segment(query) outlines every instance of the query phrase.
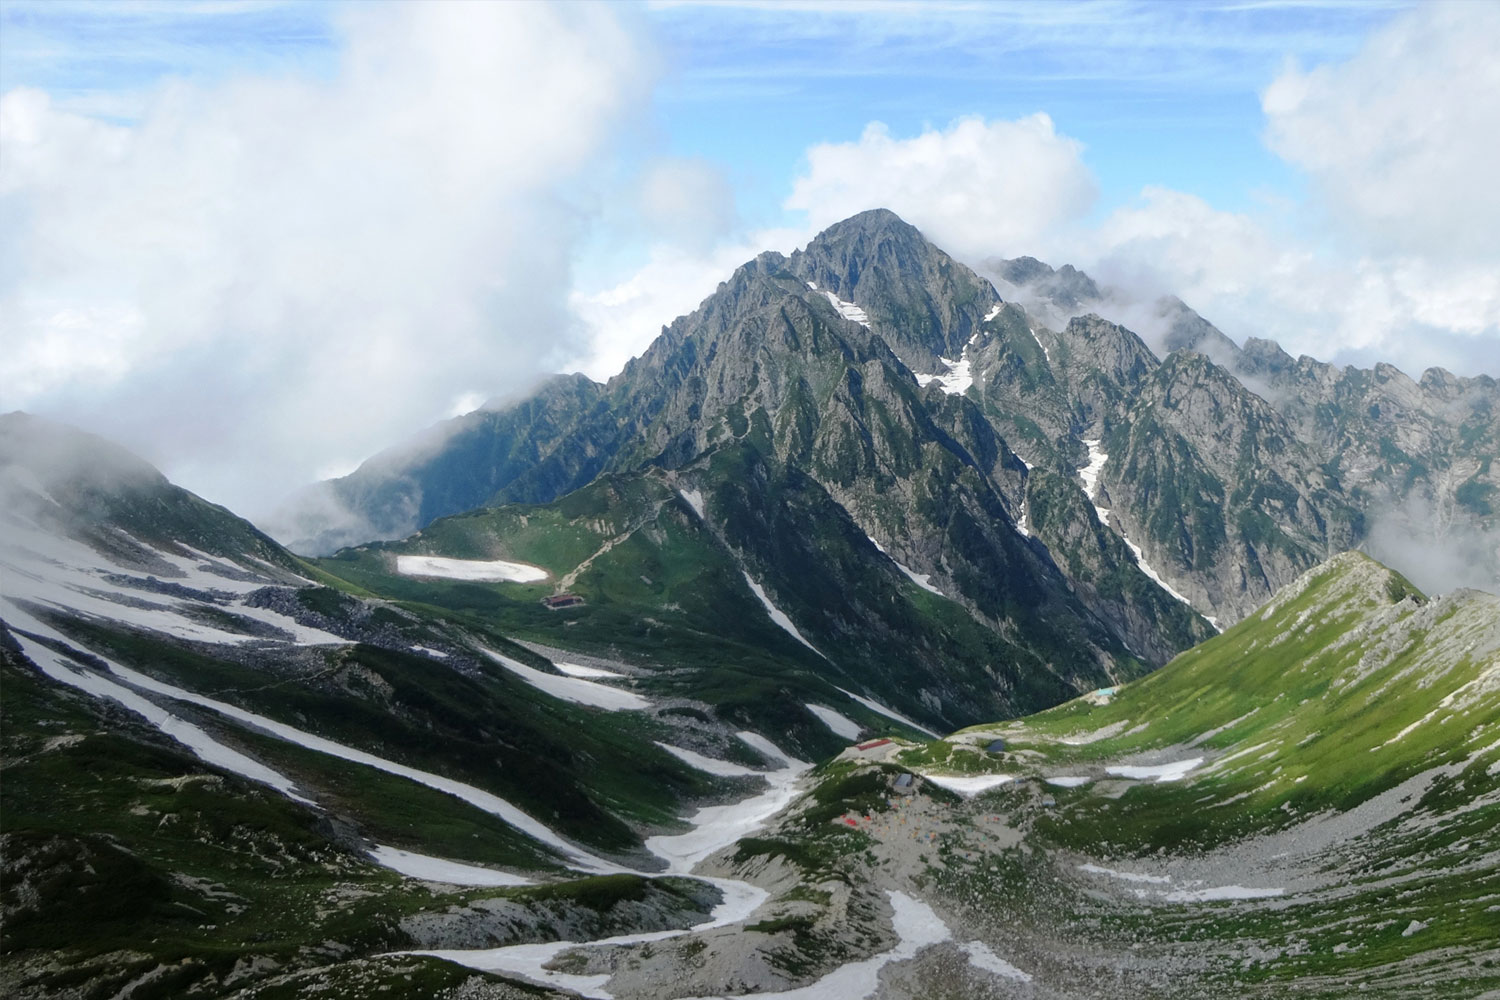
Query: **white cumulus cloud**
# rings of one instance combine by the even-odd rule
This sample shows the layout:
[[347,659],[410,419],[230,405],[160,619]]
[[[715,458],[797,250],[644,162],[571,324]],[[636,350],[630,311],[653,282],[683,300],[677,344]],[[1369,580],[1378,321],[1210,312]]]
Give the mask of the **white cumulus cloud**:
[[702,159],[664,158],[649,165],[643,173],[638,189],[637,206],[644,228],[667,244],[702,252],[731,234],[734,228],[736,215],[734,191],[723,170]]
[[1495,51],[1500,35],[1500,4],[1481,2],[1423,4],[1371,36],[1349,61],[1306,70],[1289,65],[1262,93],[1269,147],[1307,172],[1334,223],[1349,230],[1349,236],[1376,251],[1448,258],[1496,252],[1495,230],[1500,224],[1500,185],[1493,183],[1500,154],[1500,62]]
[[428,3],[357,6],[341,13],[342,51],[330,78],[244,74],[213,83],[168,82],[151,93],[137,121],[110,125],[64,109],[42,91],[16,89],[0,99],[0,313],[8,348],[0,357],[0,406],[33,409],[78,422],[142,449],[188,486],[246,510],[262,508],[318,470],[372,453],[446,413],[461,393],[510,390],[557,366],[583,335],[568,305],[572,262],[586,221],[564,198],[568,185],[593,168],[616,130],[645,106],[655,65],[633,29],[608,6]]
[[1276,339],[1291,353],[1365,365],[1384,359],[1415,375],[1430,365],[1495,374],[1500,351],[1500,192],[1491,175],[1500,153],[1500,64],[1489,53],[1500,34],[1500,7],[1484,4],[1429,4],[1394,19],[1348,60],[1304,70],[1290,65],[1268,85],[1263,96],[1268,143],[1312,181],[1307,200],[1282,211],[1252,214],[1221,211],[1195,195],[1148,187],[1134,203],[1117,208],[1100,226],[1065,245],[1065,253],[1111,284],[1146,295],[1174,292],[1236,339],[1254,335]]
[[951,253],[967,257],[1029,253],[1046,234],[1086,213],[1097,195],[1093,175],[1082,160],[1082,144],[1057,132],[1049,116],[1039,113],[1013,121],[963,118],[940,130],[932,129],[910,138],[895,138],[882,123],[870,123],[856,142],[816,144],[807,151],[808,170],[796,180],[785,207],[805,212],[814,231],[864,210],[885,207],[897,213]]

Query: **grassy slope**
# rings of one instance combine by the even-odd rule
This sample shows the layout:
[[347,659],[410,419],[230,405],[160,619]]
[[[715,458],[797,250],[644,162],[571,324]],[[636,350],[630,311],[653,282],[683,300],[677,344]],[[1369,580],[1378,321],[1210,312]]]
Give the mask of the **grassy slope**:
[[1195,795],[1248,793],[1237,813],[1265,815],[1276,809],[1349,808],[1431,767],[1488,759],[1500,734],[1500,658],[1492,647],[1475,657],[1473,643],[1493,632],[1500,600],[1472,592],[1428,602],[1400,577],[1359,554],[1340,556],[1228,631],[1179,656],[1162,670],[1117,689],[1110,699],[1084,697],[1021,721],[974,728],[913,754],[913,762],[969,761],[948,748],[1004,735],[1015,753],[962,770],[1020,770],[1043,774],[1078,772],[1151,751],[1171,750],[1166,759],[1209,758],[1191,782]]
[[[1500,821],[1500,600],[1470,591],[1427,602],[1405,580],[1358,554],[1346,554],[1310,573],[1261,611],[1100,704],[1085,698],[1015,723],[978,728],[904,753],[902,762],[927,769],[1004,772],[1023,775],[1089,774],[1096,780],[1081,788],[1046,788],[1058,806],[1039,810],[1008,786],[981,799],[973,808],[1026,813],[1033,844],[1064,853],[979,855],[977,863],[953,851],[928,876],[978,917],[1041,926],[1060,941],[1133,948],[1143,939],[1162,952],[1208,949],[1202,989],[1280,989],[1295,980],[1300,995],[1342,997],[1357,989],[1392,995],[1475,996],[1500,984],[1497,837]],[[1127,869],[1159,856],[1233,859],[1242,844],[1285,830],[1291,845],[1322,822],[1376,802],[1384,792],[1386,807],[1325,846],[1311,848],[1326,888],[1294,892],[1288,904],[1103,905],[1067,872],[1081,857]],[[1207,760],[1183,782],[1106,781],[1101,767],[1131,760],[1155,763],[1202,756]],[[1000,757],[972,752],[997,734],[1009,743]]]
[[[977,936],[1060,994],[1094,998],[1133,995],[1175,1000],[1353,996],[1474,998],[1500,987],[1500,722],[1500,600],[1470,591],[1427,602],[1398,576],[1353,553],[1321,566],[1256,615],[1098,705],[1085,699],[1015,722],[981,727],[899,752],[896,763],[922,771],[1002,772],[1022,778],[964,801],[927,782],[912,797],[891,794],[892,765],[840,759],[818,769],[814,788],[778,826],[740,844],[734,861],[754,867],[773,857],[800,870],[809,886],[891,884],[920,893],[968,936]],[[1171,882],[1173,889],[1234,885],[1285,886],[1283,894],[1263,899],[1174,900],[1152,893],[1156,886],[1079,871],[1088,863]],[[829,944],[818,936],[838,914],[786,898],[782,947],[805,959]],[[1162,783],[1108,778],[1105,765],[1175,761],[1206,758],[1184,781]],[[1091,776],[1090,784],[1066,789],[1027,779],[1070,774]],[[960,977],[926,984],[934,996],[967,995]],[[1001,755],[978,751],[998,734],[1009,742]],[[848,826],[844,815],[875,817]]]
[[[850,685],[850,679],[771,622],[747,587],[738,563],[665,483],[648,476],[610,476],[552,504],[490,508],[440,520],[405,542],[361,547],[320,562],[320,567],[355,586],[464,625],[626,661],[653,671],[640,682],[643,689],[658,696],[707,702],[724,721],[762,731],[812,757],[835,752],[845,744],[802,706],[808,701],[832,705],[873,732],[910,731],[846,699],[833,684]],[[482,584],[404,577],[392,573],[392,555],[405,552],[438,554],[460,558],[509,558],[544,567],[553,577],[543,584]],[[562,612],[547,611],[538,601],[573,571],[578,571],[569,589],[586,597],[587,605]]]
[[[161,964],[173,969],[131,996],[179,996],[191,989],[218,996],[211,984],[223,978],[247,955],[259,955],[281,964],[307,963],[309,949],[334,939],[357,951],[377,950],[399,942],[392,921],[432,903],[433,893],[364,862],[330,839],[331,828],[317,815],[268,790],[205,766],[125,713],[42,680],[7,649],[0,653],[0,672],[6,696],[0,809],[5,816],[4,944],[10,989],[50,993],[89,982],[92,995],[106,996]],[[27,959],[50,953],[41,970]]]

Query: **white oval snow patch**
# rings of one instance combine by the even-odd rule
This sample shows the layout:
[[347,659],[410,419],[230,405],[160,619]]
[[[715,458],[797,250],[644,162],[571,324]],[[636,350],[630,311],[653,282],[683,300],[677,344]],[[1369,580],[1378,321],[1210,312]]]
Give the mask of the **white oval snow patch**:
[[966,796],[974,795],[1014,780],[1014,776],[1002,774],[970,775],[940,775],[923,773],[923,777],[934,784]]
[[1079,787],[1088,784],[1092,779],[1086,776],[1057,776],[1044,779],[1048,784],[1058,787],[1070,788]]
[[546,580],[549,575],[546,570],[531,565],[501,560],[484,561],[468,560],[430,556],[402,555],[397,557],[397,572],[403,575],[424,576],[475,582],[511,582],[528,583]]
[[833,709],[806,702],[805,707],[816,716],[832,731],[837,735],[850,739],[856,739],[861,731],[860,725]]
[[376,863],[410,877],[456,885],[479,886],[518,886],[533,884],[530,880],[510,873],[415,853],[384,845],[378,845],[368,852]]
[[985,944],[979,941],[971,941],[961,946],[961,950],[968,954],[970,964],[975,967],[1008,978],[1015,979],[1022,982],[1030,982],[1032,977],[999,957]]
[[1198,757],[1166,764],[1145,766],[1131,765],[1110,766],[1105,769],[1110,775],[1140,780],[1152,779],[1161,782],[1182,780],[1189,772],[1203,762],[1204,758]]

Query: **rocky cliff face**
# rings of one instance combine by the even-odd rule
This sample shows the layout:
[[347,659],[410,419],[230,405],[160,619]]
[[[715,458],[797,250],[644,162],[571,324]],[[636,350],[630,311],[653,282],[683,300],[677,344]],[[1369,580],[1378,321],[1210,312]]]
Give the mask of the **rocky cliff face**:
[[[1342,368],[1307,357],[1293,358],[1273,342],[1251,337],[1241,348],[1178,298],[1168,296],[1142,308],[1068,268],[1056,270],[1030,258],[989,262],[985,269],[1014,301],[1023,302],[1035,328],[1044,316],[1062,330],[1077,316],[1091,311],[1148,323],[1159,351],[1199,353],[1222,368],[1232,383],[1224,391],[1256,397],[1280,416],[1283,426],[1271,426],[1263,455],[1289,437],[1303,452],[1278,461],[1301,466],[1303,478],[1315,483],[1321,473],[1332,496],[1312,505],[1328,527],[1311,526],[1327,540],[1309,550],[1318,557],[1345,547],[1364,546],[1434,590],[1464,585],[1494,588],[1500,581],[1500,471],[1493,459],[1500,451],[1500,384],[1488,376],[1464,378],[1434,367],[1415,381],[1390,365]],[[1056,402],[1004,395],[1009,376],[982,388],[987,397],[1022,407],[1031,419],[1050,417],[1049,429],[1056,427]],[[1293,539],[1307,530],[1294,519],[1277,530]],[[1278,571],[1267,575],[1273,589],[1285,581]],[[1225,416],[1224,431],[1233,436],[1233,419]],[[1265,513],[1276,522],[1279,512],[1274,503]]]
[[[1496,451],[1495,382],[1430,372],[1417,384],[1390,368],[1339,370],[1253,340],[1242,350],[1178,299],[1165,298],[1153,306],[1163,360],[1135,332],[1087,309],[1108,312],[1113,300],[1084,273],[1025,258],[991,264],[998,285],[1029,305],[1002,301],[994,285],[940,251],[892,213],[875,210],[837,224],[791,257],[768,252],[743,265],[695,311],[674,321],[642,356],[604,386],[578,376],[556,379],[520,404],[459,418],[426,442],[382,456],[326,489],[342,504],[391,535],[479,505],[552,501],[606,474],[656,469],[707,496],[708,511],[735,508],[738,530],[718,526],[726,544],[817,633],[857,645],[862,628],[898,642],[903,628],[887,614],[845,613],[836,596],[808,592],[778,532],[799,536],[804,559],[850,531],[867,536],[889,560],[989,630],[1058,652],[1043,669],[1075,686],[1130,669],[1131,654],[1155,664],[1209,633],[1205,615],[1223,626],[1235,621],[1310,566],[1369,537],[1371,513],[1415,503],[1437,508],[1463,530],[1493,530],[1499,472],[1483,457]],[[836,570],[824,559],[822,585],[853,594],[855,563]],[[733,475],[754,475],[761,488],[733,482]]]
[[1195,604],[1212,607],[1227,621],[1238,620],[1303,571],[1357,542],[1361,521],[1334,478],[1321,471],[1313,453],[1296,438],[1281,415],[1201,354],[1175,352],[1146,380],[1121,421],[1104,439],[1110,457],[1101,470],[1102,488],[1123,529]]
[[1439,368],[1428,369],[1417,382],[1390,365],[1378,364],[1372,369],[1338,368],[1304,356],[1294,360],[1271,342],[1250,340],[1235,368],[1260,389],[1366,518],[1372,551],[1405,565],[1420,551],[1436,572],[1428,577],[1417,564],[1406,567],[1425,586],[1441,589],[1458,584],[1494,587],[1500,580],[1500,438],[1500,383],[1489,377],[1461,378]]

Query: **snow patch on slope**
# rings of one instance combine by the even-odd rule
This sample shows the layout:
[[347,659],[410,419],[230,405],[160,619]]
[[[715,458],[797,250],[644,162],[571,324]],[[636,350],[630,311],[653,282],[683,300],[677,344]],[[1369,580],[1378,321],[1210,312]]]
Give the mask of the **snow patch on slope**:
[[[1083,441],[1089,452],[1089,463],[1078,472],[1083,481],[1086,494],[1093,505],[1100,523],[1106,527],[1110,527],[1110,510],[1099,505],[1097,501],[1099,489],[1098,480],[1103,467],[1109,457],[1102,449],[1100,439],[1089,440]],[[1163,578],[1146,560],[1142,549],[1125,534],[1123,530],[1113,529],[1131,551],[1141,571],[1169,595],[1192,608],[1191,602]],[[1212,618],[1208,620],[1217,629],[1217,625]]]
[[960,947],[969,957],[969,964],[976,968],[1004,977],[1030,983],[1032,977],[995,954],[986,943],[976,940],[965,944]]
[[871,536],[867,534],[867,538],[875,548],[890,559],[898,569],[921,588],[938,596],[947,597],[943,592],[930,583],[931,574],[920,574],[896,560]]
[[[97,673],[76,669],[60,653],[12,631],[24,654],[48,677],[97,697],[110,699],[139,715],[164,734],[176,740],[204,762],[269,787],[298,802],[318,809],[318,803],[299,794],[292,779],[210,737],[201,729],[153,703],[136,692]],[[419,854],[387,846],[377,846],[368,853],[373,861],[404,875],[462,885],[498,886],[531,884],[527,879],[508,873]],[[66,638],[12,605],[6,612],[8,621],[30,632],[66,643]],[[105,661],[112,671],[120,669]]]
[[[888,964],[909,960],[926,948],[950,940],[951,932],[941,919],[927,904],[900,891],[891,890],[886,893],[893,907],[892,925],[899,941],[894,948],[861,961],[847,963],[813,983],[803,987],[785,991],[743,994],[763,1000],[864,1000],[876,993],[880,985],[880,973]],[[696,997],[691,1000],[716,1000],[716,998]]]
[[842,688],[838,688],[842,693],[873,711],[906,725],[912,728],[935,738],[940,738],[938,734],[919,724],[907,717],[871,699]]
[[1043,352],[1045,358],[1049,366],[1053,363],[1050,356],[1050,352],[1044,343],[1041,341],[1034,328],[1029,326],[1028,329],[1037,345]]
[[700,520],[706,520],[703,496],[700,491],[683,489],[678,491],[683,500],[692,508]]
[[[1170,876],[1120,871],[1089,864],[1078,865],[1082,871],[1137,885],[1130,891],[1138,898],[1168,902],[1208,902],[1272,898],[1284,895],[1286,890],[1280,887],[1260,888],[1235,885],[1202,887],[1201,879],[1177,883]],[[1162,888],[1145,888],[1140,886],[1159,886]]]
[[603,989],[612,974],[584,975],[561,972],[548,967],[559,954],[574,948],[620,946],[664,940],[690,933],[706,931],[743,922],[770,896],[768,892],[741,881],[701,876],[698,880],[712,884],[721,890],[723,898],[711,913],[709,920],[686,930],[669,930],[620,935],[586,943],[562,941],[508,946],[482,950],[417,951],[404,953],[435,957],[483,971],[519,974],[534,981],[574,991],[580,995],[601,1000],[611,1000],[613,995]]
[[[377,757],[373,754],[314,735],[244,709],[181,689],[101,658],[111,673],[132,687],[206,709],[307,749],[380,770],[449,794],[499,818],[526,835],[562,853],[576,868],[599,873],[615,873],[627,870],[571,844],[543,824],[496,795],[461,782]],[[133,693],[97,675],[80,675],[104,683],[95,690],[60,676],[63,682],[120,701],[184,743],[203,732],[177,719],[179,725],[169,729],[163,727],[175,718],[142,698],[134,704],[118,697],[118,692]],[[240,766],[259,768],[266,776],[254,778],[297,798],[295,794],[273,782],[278,779],[289,788],[288,780],[240,754]],[[22,613],[19,621],[7,611],[7,619],[29,630],[60,639],[64,638]],[[167,718],[158,724],[148,712],[160,713]]]
[[421,854],[383,845],[377,845],[367,853],[377,864],[413,878],[456,885],[488,887],[531,885],[531,880],[510,873]]
[[639,695],[577,677],[554,675],[528,666],[491,650],[483,649],[486,655],[537,689],[562,700],[612,711],[648,709],[651,703]]
[[[851,302],[847,302],[838,298],[834,293],[824,290],[822,293],[840,314],[844,318],[858,323],[866,328],[870,327],[869,318],[863,309]],[[816,290],[816,286],[809,282],[810,286]]]
[[917,573],[904,565],[897,562],[897,567],[909,578],[921,588],[937,596],[946,596],[942,591],[930,583],[931,575]]
[[969,357],[969,348],[977,337],[977,333],[965,346],[959,359],[939,358],[940,362],[947,368],[946,374],[935,374],[913,373],[920,386],[925,387],[929,384],[935,384],[944,392],[951,395],[963,395],[974,383],[971,361]]
[[814,652],[821,656],[821,652],[806,639],[796,628],[789,617],[772,603],[760,584],[751,577],[748,572],[742,571],[745,581],[763,606],[772,621],[801,643]]
[[[202,623],[192,616],[201,608],[223,609],[236,616],[266,623],[291,634],[291,641],[300,645],[344,644],[348,641],[321,630],[299,625],[284,614],[240,604],[240,594],[280,583],[272,577],[259,578],[225,562],[220,565],[234,577],[226,577],[130,539],[132,543],[176,569],[181,575],[154,581],[79,542],[34,530],[9,516],[0,537],[0,593],[10,600],[47,606],[83,617],[151,631],[183,640],[228,645],[275,641]],[[152,588],[164,582],[202,591],[204,597],[194,600],[163,594]]]
[[851,740],[857,738],[861,730],[860,725],[842,714],[830,708],[806,702],[805,707],[822,721],[835,734]]
[[[296,792],[294,782],[289,778],[251,758],[218,742],[200,728],[161,708],[135,692],[98,674],[77,669],[62,656],[51,649],[12,631],[24,654],[48,677],[96,697],[112,700],[144,718],[153,726],[183,745],[204,762],[270,787],[296,801],[310,805],[315,803]],[[7,620],[41,635],[52,631],[22,612],[19,616],[8,610]],[[48,637],[62,638],[54,633]]]
[[571,677],[590,679],[623,678],[623,674],[605,669],[560,661],[553,664],[560,672]]
[[797,794],[797,780],[812,764],[789,757],[756,733],[742,732],[738,736],[743,742],[781,764],[779,768],[766,772],[754,772],[765,778],[769,787],[761,794],[730,804],[700,808],[688,821],[693,828],[685,834],[649,837],[645,843],[646,849],[668,862],[668,873],[687,874],[700,861],[759,829],[772,817],[788,805]]
[[679,747],[659,741],[655,741],[658,746],[683,762],[706,773],[718,776],[732,777],[749,776],[763,776],[762,772],[741,764],[709,757],[686,748]]
[[922,771],[922,776],[929,782],[959,794],[965,797],[970,797],[1015,780],[1014,776],[1002,774],[963,775],[930,774]]
[[1203,762],[1203,756],[1190,759],[1157,765],[1119,765],[1106,767],[1106,774],[1138,780],[1154,779],[1158,782],[1168,782],[1179,781],[1185,778],[1187,774]]
[[1092,779],[1086,776],[1055,776],[1044,779],[1047,783],[1056,787],[1071,788],[1080,787],[1089,783]]

